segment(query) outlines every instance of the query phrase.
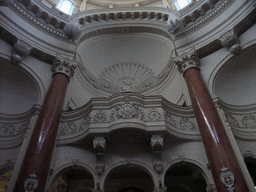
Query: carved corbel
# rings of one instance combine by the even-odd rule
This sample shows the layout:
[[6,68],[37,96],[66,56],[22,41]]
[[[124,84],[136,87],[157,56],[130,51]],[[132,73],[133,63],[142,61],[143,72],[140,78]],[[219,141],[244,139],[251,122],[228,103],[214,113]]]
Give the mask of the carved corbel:
[[154,168],[158,173],[162,171],[161,153],[161,152],[163,145],[163,137],[160,135],[153,135],[151,139],[151,143],[150,144],[152,149],[153,155],[153,164]]
[[30,45],[19,39],[18,39],[16,43],[15,42],[14,47],[12,55],[12,62],[15,64],[19,64],[24,57],[30,54],[30,53],[32,49],[32,47]]
[[224,47],[228,48],[231,52],[231,53],[236,54],[240,52],[241,50],[241,48],[238,41],[237,36],[233,29],[232,29],[228,31],[221,36],[220,36],[219,40]]
[[156,153],[160,153],[163,146],[163,137],[160,135],[153,135],[151,139],[151,147],[153,152]]
[[96,137],[93,141],[93,147],[97,155],[102,155],[104,153],[105,145],[105,141],[104,137]]
[[100,175],[101,175],[104,170],[105,166],[103,157],[105,146],[105,141],[104,137],[96,137],[93,141],[93,147],[95,151],[96,155],[96,160],[95,169],[99,176]]

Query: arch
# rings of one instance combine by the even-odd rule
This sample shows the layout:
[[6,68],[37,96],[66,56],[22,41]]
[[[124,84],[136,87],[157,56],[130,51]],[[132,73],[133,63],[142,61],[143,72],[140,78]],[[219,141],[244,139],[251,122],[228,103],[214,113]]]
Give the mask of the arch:
[[247,155],[249,156],[245,156],[244,159],[246,166],[251,177],[254,184],[255,187],[256,185],[256,172],[255,174],[256,166],[256,157],[253,155]]
[[[56,181],[61,175],[66,174],[70,171],[75,169],[79,169],[85,171],[90,175],[92,176],[93,182],[93,186],[90,187],[95,188],[96,184],[97,177],[96,174],[92,168],[85,164],[79,162],[75,163],[69,163],[62,166],[57,169],[53,173],[51,177],[51,179],[48,183],[48,187],[45,188],[52,189],[52,187]],[[78,190],[85,188],[87,187],[82,186],[78,186]]]
[[[149,175],[153,183],[154,187],[158,187],[158,177],[156,175],[154,170],[153,170],[147,165],[143,163],[138,161],[128,160],[127,161],[123,161],[115,164],[110,167],[104,171],[104,173],[101,178],[101,183],[99,183],[100,187],[101,188],[103,189],[107,179],[108,179],[111,174],[112,171],[117,169],[120,168],[125,167],[136,168],[142,171],[143,171]],[[129,186],[122,186],[122,189],[126,187],[131,187]],[[136,187],[138,186],[133,186]]]
[[[223,68],[227,66],[228,62],[229,62],[233,59],[235,59],[236,55],[233,55],[232,53],[228,53],[230,54],[225,55],[222,60],[218,63],[212,71],[210,75],[209,74],[208,85],[208,89],[210,93],[213,97],[215,97],[217,96],[215,92],[215,84],[216,78],[218,74]],[[247,43],[241,47],[242,49],[242,53],[244,53],[250,50],[251,49],[255,48],[256,44],[256,39]],[[238,55],[239,56],[241,53]]]
[[[179,159],[172,161],[164,167],[163,173],[162,184],[163,182],[166,187],[166,176],[169,170],[178,166],[183,166],[183,165],[191,167],[191,171],[195,170],[196,174],[201,174],[201,179],[203,178],[205,182],[206,186],[204,187],[209,187],[213,185],[214,183],[212,176],[211,176],[209,171],[207,170],[205,166],[204,166],[198,162],[192,159],[185,158],[181,160]],[[187,192],[193,192],[193,189],[189,185],[182,183],[182,185],[176,185],[175,187],[179,188],[183,187],[184,188],[184,192],[187,190]],[[199,180],[197,181],[199,182]],[[201,183],[197,183],[199,184]],[[189,173],[189,170],[188,171]]]
[[[36,73],[30,68],[23,63],[21,63],[18,65],[13,65],[10,60],[0,56],[1,65],[4,69],[4,73],[1,73],[1,78],[4,78],[0,81],[5,81],[5,87],[1,87],[5,93],[4,98],[10,100],[16,96],[15,101],[23,103],[21,108],[18,107],[21,105],[8,101],[4,103],[8,103],[9,107],[4,111],[11,114],[16,113],[23,113],[29,110],[36,104],[41,104],[43,101],[45,93],[45,88],[43,83]],[[6,93],[6,85],[8,88]],[[15,94],[11,93],[15,90]],[[14,107],[11,106],[14,105]]]

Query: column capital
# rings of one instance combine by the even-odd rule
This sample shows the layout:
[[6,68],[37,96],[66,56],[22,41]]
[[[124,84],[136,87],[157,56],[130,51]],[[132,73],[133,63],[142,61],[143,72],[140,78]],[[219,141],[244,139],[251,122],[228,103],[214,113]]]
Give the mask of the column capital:
[[188,52],[184,52],[179,56],[173,58],[174,62],[178,67],[179,72],[182,74],[188,69],[193,67],[194,68],[198,68],[199,70],[199,66],[200,64],[199,59],[196,52],[195,48],[194,48]]
[[69,77],[70,78],[74,75],[74,71],[76,67],[78,62],[74,60],[72,60],[67,57],[62,56],[58,54],[57,54],[54,62],[52,68],[52,70],[54,74],[57,73],[62,73]]
[[16,42],[15,42],[13,51],[12,56],[12,61],[15,65],[16,64],[20,63],[23,58],[28,55],[29,55],[32,49],[32,47],[30,45],[23,41],[19,39],[18,38]]

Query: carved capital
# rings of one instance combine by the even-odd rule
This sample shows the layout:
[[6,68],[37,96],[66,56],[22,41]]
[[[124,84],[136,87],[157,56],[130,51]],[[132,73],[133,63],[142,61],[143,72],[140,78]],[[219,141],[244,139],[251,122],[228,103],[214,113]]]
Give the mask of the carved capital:
[[200,63],[195,48],[193,48],[193,49],[186,53],[182,53],[182,55],[177,57],[175,57],[173,58],[174,62],[178,67],[179,72],[183,74],[186,70],[193,67],[194,68],[199,68]]
[[93,148],[94,148],[97,155],[100,155],[104,153],[105,145],[105,141],[104,137],[96,137],[93,141]]
[[220,36],[219,40],[223,46],[228,48],[231,52],[231,53],[236,54],[240,52],[241,50],[241,48],[238,42],[236,33],[235,33],[233,29],[232,29],[228,31],[221,36]]
[[20,63],[23,58],[28,55],[29,55],[32,49],[32,47],[28,44],[23,41],[18,39],[16,43],[15,42],[12,56],[12,61],[15,65],[16,64]]
[[66,58],[60,55],[57,55],[53,64],[52,69],[52,70],[54,74],[57,73],[62,73],[66,75],[70,78],[74,75],[74,71],[77,65],[77,61],[71,60],[68,58]]
[[160,153],[161,150],[163,146],[163,137],[159,135],[153,135],[151,139],[151,145],[152,151],[156,153]]

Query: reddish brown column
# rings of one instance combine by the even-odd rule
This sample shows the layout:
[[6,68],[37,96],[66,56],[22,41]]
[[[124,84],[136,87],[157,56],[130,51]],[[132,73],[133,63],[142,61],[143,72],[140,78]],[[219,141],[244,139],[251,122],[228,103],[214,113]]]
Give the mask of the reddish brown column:
[[[187,54],[183,54],[182,56],[175,59],[175,63],[179,66],[178,67],[181,73],[182,72],[187,84],[193,107],[196,117],[203,142],[215,183],[218,192],[222,192],[229,191],[228,188],[235,188],[234,192],[246,192],[248,191],[246,183],[234,152],[217,112],[213,102],[205,85],[201,76],[198,68],[199,64],[199,60],[194,50]],[[231,177],[233,173],[234,178]],[[227,169],[225,171],[223,167]],[[223,180],[225,180],[223,184]]]
[[60,58],[55,60],[53,68],[55,72],[49,89],[44,102],[39,116],[29,145],[24,159],[14,191],[21,192],[28,191],[43,192],[50,165],[52,153],[54,148],[56,136],[57,136],[58,128],[67,87],[69,80],[69,76],[73,75],[74,65],[70,64],[66,59]]

